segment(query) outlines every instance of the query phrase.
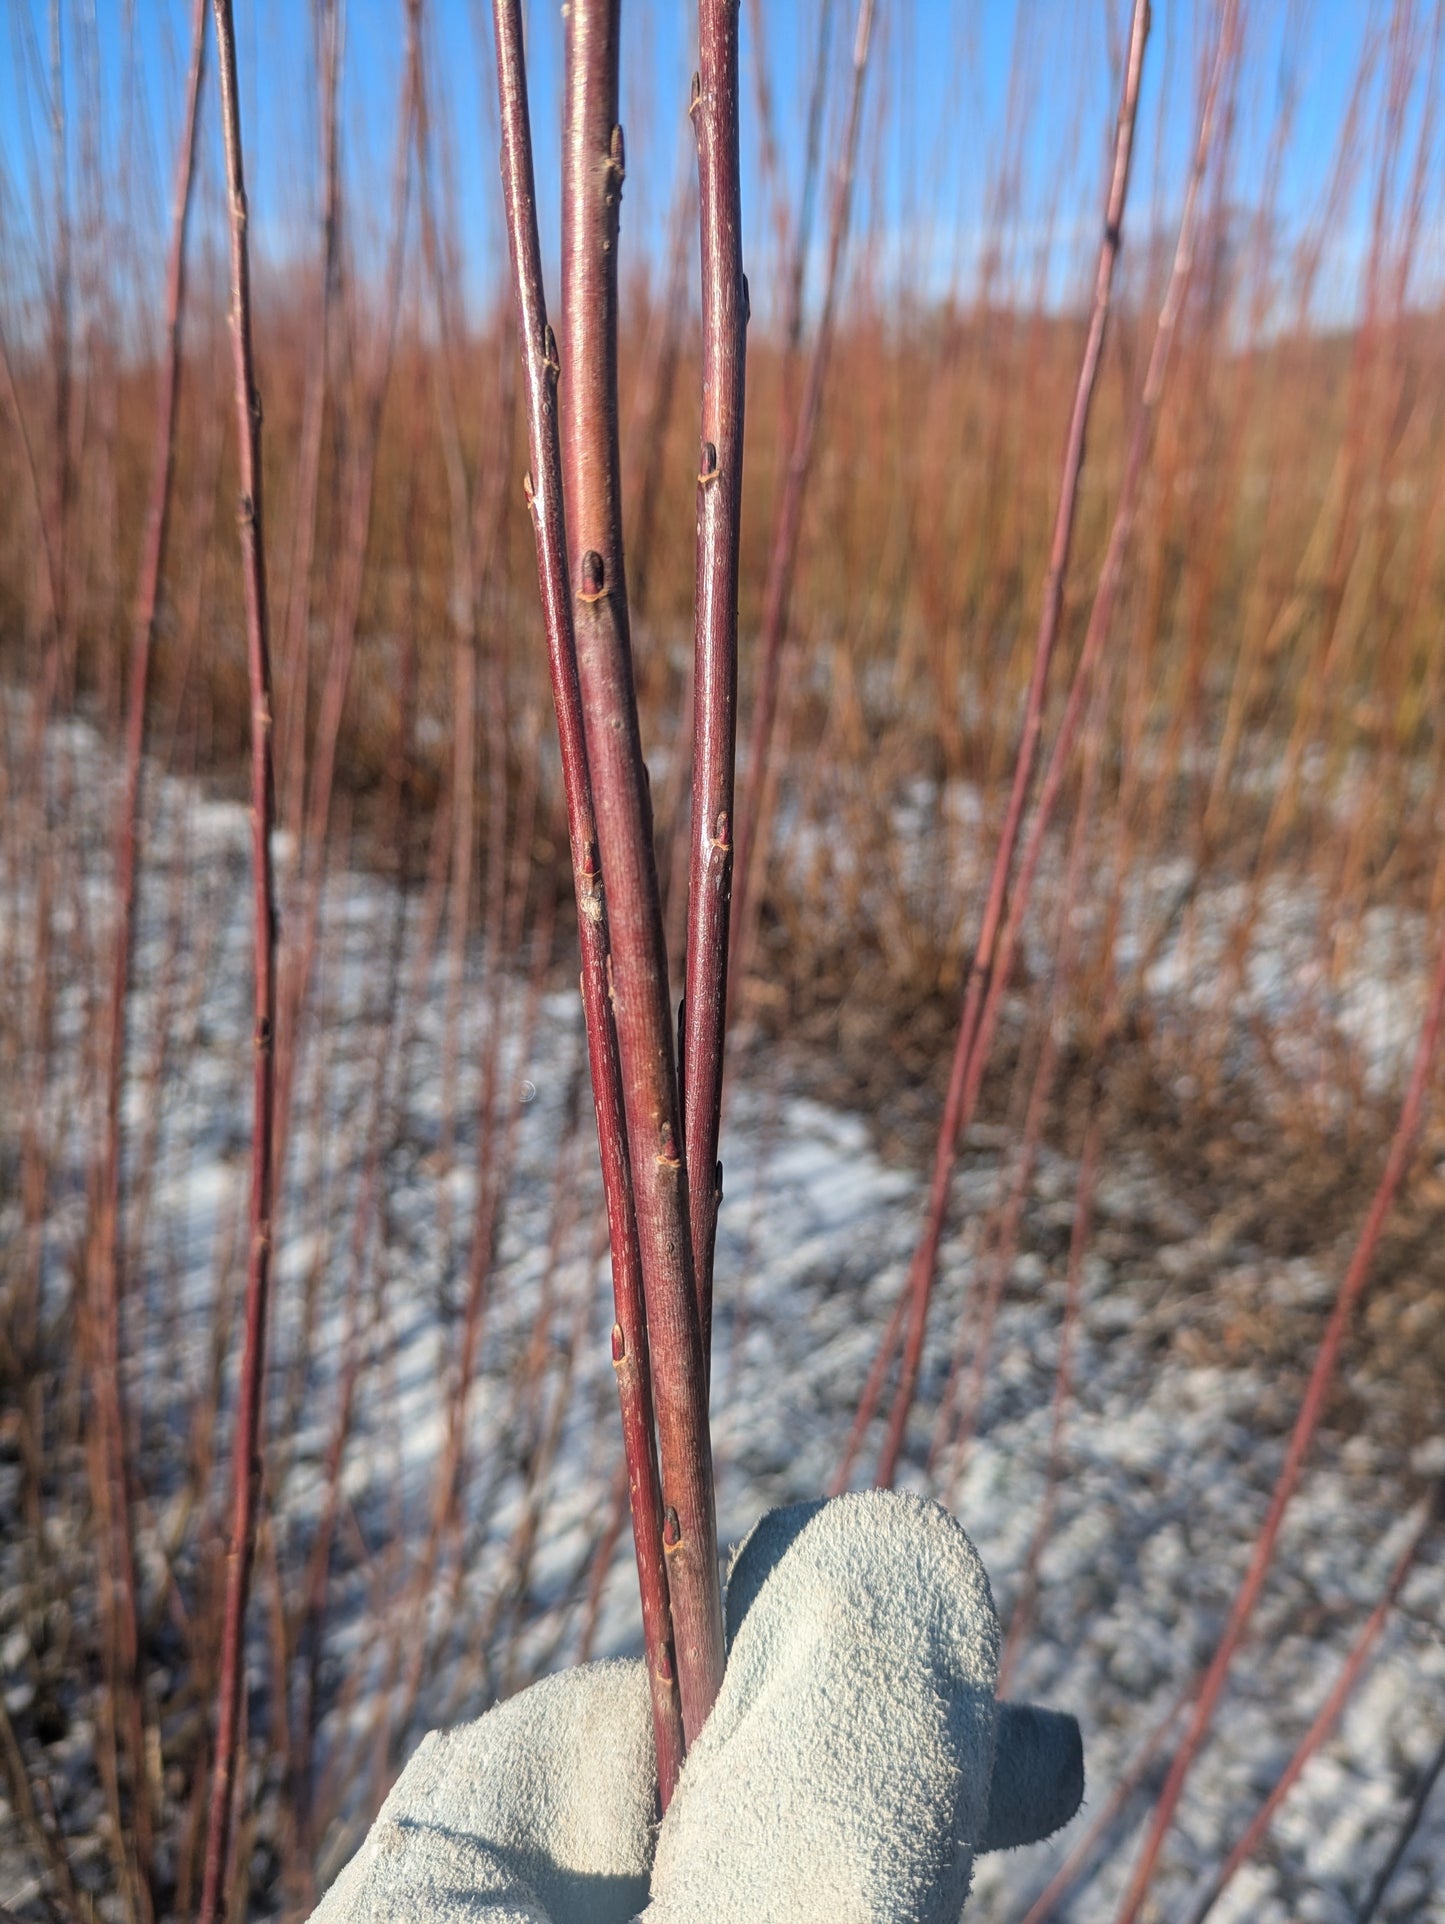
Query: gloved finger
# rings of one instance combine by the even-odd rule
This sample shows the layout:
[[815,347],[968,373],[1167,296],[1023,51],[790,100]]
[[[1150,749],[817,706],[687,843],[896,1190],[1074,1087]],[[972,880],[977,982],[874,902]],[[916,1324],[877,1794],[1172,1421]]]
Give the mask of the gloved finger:
[[474,1914],[492,1924],[626,1924],[646,1902],[656,1819],[656,1772],[649,1695],[640,1663],[593,1664],[543,1680],[470,1724],[426,1738],[393,1789],[362,1847],[313,1916],[314,1924],[455,1924]]
[[441,1827],[381,1815],[360,1850],[313,1915],[313,1924],[336,1919],[366,1919],[371,1924],[461,1924],[474,1917],[488,1924],[554,1924],[523,1876],[505,1858],[474,1839]]
[[1069,1822],[1080,1806],[1084,1789],[1083,1749],[1079,1726],[1072,1716],[1029,1705],[999,1703],[987,1820],[978,1848],[979,1852],[1010,1849],[1040,1841]]
[[[1075,1718],[1038,1707],[1000,1703],[998,1709],[988,1813],[977,1851],[1015,1848],[1044,1839],[1070,1821],[1083,1801],[1084,1777],[1082,1738]],[[826,1506],[820,1500],[773,1511],[760,1520],[735,1557],[727,1587],[725,1618],[730,1644],[768,1577],[806,1526]]]
[[659,1837],[646,1924],[811,1924],[830,1916],[920,1924],[956,1924],[971,1880],[973,1845],[985,1832],[994,1737],[998,1626],[983,1565],[960,1526],[936,1504],[889,1492],[868,1492],[773,1513],[761,1522],[738,1556],[729,1583],[727,1617],[731,1643],[722,1693],[690,1753]]

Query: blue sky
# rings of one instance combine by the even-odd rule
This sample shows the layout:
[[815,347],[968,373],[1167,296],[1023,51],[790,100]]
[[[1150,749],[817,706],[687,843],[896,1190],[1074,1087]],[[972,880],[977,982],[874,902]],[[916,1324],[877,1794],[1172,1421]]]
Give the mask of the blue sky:
[[[1029,291],[1040,273],[1055,304],[1076,297],[1096,243],[1101,173],[1115,105],[1110,50],[1123,36],[1126,0],[881,0],[859,179],[858,248],[867,250],[875,286],[911,288],[926,300],[974,286],[988,235],[1001,233],[1007,283]],[[99,135],[72,143],[72,193],[82,202],[84,178],[100,180],[107,212],[145,260],[159,260],[187,49],[189,0],[64,0],[68,112]],[[1294,115],[1275,201],[1285,229],[1299,232],[1324,203],[1354,82],[1372,35],[1381,43],[1389,15],[1381,0],[1245,0],[1247,56],[1236,124],[1235,198],[1246,206],[1260,197],[1282,101],[1293,89]],[[255,242],[266,264],[284,269],[316,245],[317,121],[308,6],[301,0],[238,0],[237,21]],[[502,258],[488,0],[428,0],[429,68],[470,302],[476,307],[495,295]],[[679,170],[691,163],[685,114],[695,10],[674,0],[624,0],[624,112],[630,165],[623,228],[624,264],[658,260]],[[343,133],[352,239],[360,260],[373,256],[385,219],[403,61],[403,0],[346,0]],[[12,0],[0,61],[0,130],[6,282],[23,286],[44,248],[49,0]],[[1129,233],[1166,232],[1177,208],[1193,135],[1194,103],[1210,0],[1155,0]],[[767,60],[786,184],[796,194],[821,0],[762,0]],[[549,259],[554,255],[561,12],[554,0],[528,13],[534,123]],[[1340,203],[1320,298],[1329,312],[1349,313],[1364,257],[1381,81],[1362,120],[1361,170]],[[761,171],[749,5],[743,4],[745,236],[757,310],[766,317],[773,280],[772,220]],[[833,0],[829,152],[835,140],[856,0]],[[1439,164],[1434,164],[1421,283],[1439,284]],[[205,142],[210,232],[219,173],[213,99]],[[1421,56],[1406,118],[1418,118],[1430,66]],[[1002,177],[1013,181],[1002,226],[994,220]]]

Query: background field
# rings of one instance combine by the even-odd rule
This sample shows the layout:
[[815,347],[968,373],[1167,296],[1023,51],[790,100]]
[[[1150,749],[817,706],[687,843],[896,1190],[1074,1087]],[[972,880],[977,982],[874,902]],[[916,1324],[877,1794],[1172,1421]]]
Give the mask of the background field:
[[[948,1500],[977,1537],[1010,1635],[1011,1686],[1080,1716],[1090,1765],[1086,1811],[1054,1846],[980,1866],[980,1918],[1114,1917],[1169,1739],[1158,1736],[1217,1645],[1419,1056],[1440,937],[1445,832],[1445,168],[1440,124],[1445,12],[1419,3],[1244,7],[1199,195],[1198,234],[1099,667],[1050,826],[977,1113],[964,1138],[899,1481]],[[334,14],[264,6],[242,20],[275,684],[280,902],[279,1219],[237,1899],[300,1916],[343,1861],[419,1736],[583,1655],[636,1646],[638,1616],[610,1367],[605,1235],[577,998],[571,881],[522,470],[486,8],[357,4],[334,43]],[[171,182],[185,92],[187,11],[12,8],[0,59],[0,1905],[22,1918],[183,1916],[195,1907],[220,1609],[250,1142],[247,724],[222,195],[212,71],[205,72],[185,293],[174,479],[146,699],[133,956],[115,1053],[116,876],[127,806],[126,705],[163,358]],[[829,0],[743,13],[745,246],[752,290],[742,583],[742,803],[763,864],[739,943],[712,1395],[723,1536],[830,1484],[897,1300],[922,1217],[962,996],[1023,722],[1123,59],[1123,14],[1068,5],[880,5],[768,767],[749,738],[769,564],[824,297],[852,11]],[[1191,1917],[1386,1595],[1364,1675],[1216,1918],[1445,1919],[1445,1808],[1412,1830],[1387,1892],[1371,1900],[1445,1735],[1445,1132],[1427,1112],[1378,1246],[1258,1615],[1190,1783],[1150,1902],[1168,1920]],[[641,711],[676,980],[683,941],[699,335],[687,11],[628,0],[622,371],[626,528]],[[1046,754],[1074,686],[1168,282],[1201,97],[1223,16],[1160,0],[1124,239],[1044,715]],[[555,201],[559,24],[537,8],[531,30],[542,193]],[[97,1412],[107,1371],[104,1278],[117,1279],[118,1448]],[[1053,1869],[1092,1837],[1056,1910],[1031,1909]],[[866,1482],[888,1404],[850,1474]]]

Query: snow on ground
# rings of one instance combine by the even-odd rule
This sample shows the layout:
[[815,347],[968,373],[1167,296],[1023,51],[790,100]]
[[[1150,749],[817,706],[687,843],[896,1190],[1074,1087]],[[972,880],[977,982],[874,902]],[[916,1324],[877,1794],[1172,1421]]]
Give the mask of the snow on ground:
[[[328,889],[280,1228],[270,1362],[268,1488],[281,1567],[299,1569],[326,1507],[340,1387],[353,1365],[355,1387],[319,1677],[327,1876],[354,1846],[375,1791],[377,1718],[403,1713],[413,1659],[420,1698],[380,1771],[393,1770],[429,1724],[466,1715],[576,1653],[590,1564],[613,1508],[619,1448],[607,1335],[613,1313],[597,1239],[598,1189],[576,993],[528,991],[524,958],[502,979],[471,951],[453,1026],[442,954],[416,979],[400,1036],[387,1019],[395,981],[412,982],[423,907],[373,876],[349,872]],[[1262,1313],[1328,1302],[1336,1276],[1311,1263],[1270,1262],[1184,1211],[1162,1171],[1137,1150],[1102,1172],[1097,1219],[1130,1232],[1087,1260],[1061,1466],[1036,1615],[1012,1690],[1075,1712],[1084,1728],[1089,1789],[1084,1813],[1054,1845],[980,1861],[970,1919],[1017,1919],[1213,1647],[1264,1509],[1301,1384],[1262,1367],[1190,1366],[1166,1334],[1233,1295]],[[150,1508],[140,1538],[147,1570],[178,1548],[181,1471],[194,1408],[206,1399],[214,1319],[238,1288],[248,1165],[249,912],[246,814],[173,779],[151,782],[126,1119],[132,1168],[153,1159],[131,1310],[131,1402],[142,1411]],[[917,1176],[879,1161],[866,1122],[796,1097],[780,1079],[738,1083],[726,1118],[713,1389],[721,1535],[735,1541],[765,1507],[825,1491],[912,1248],[923,1197]],[[1159,1918],[1181,1918],[1265,1793],[1321,1700],[1418,1515],[1426,1474],[1445,1468],[1445,1443],[1404,1463],[1369,1440],[1373,1384],[1357,1383],[1364,1423],[1318,1441],[1257,1620],[1187,1793],[1156,1890]],[[950,1502],[979,1546],[1007,1621],[1045,1497],[1074,1168],[1042,1154],[994,1345],[977,1435],[963,1465],[925,1472],[934,1416],[974,1281],[979,1224],[1000,1180],[1000,1140],[981,1128],[963,1158],[903,1482]],[[1310,1765],[1261,1851],[1215,1914],[1221,1920],[1346,1924],[1385,1853],[1445,1721],[1445,1543],[1428,1539],[1339,1730]],[[465,1429],[463,1540],[443,1543],[425,1600],[413,1574],[429,1533],[464,1309],[480,1181],[507,1171]],[[1445,1795],[1437,1796],[1380,1916],[1445,1921]],[[52,1289],[83,1217],[81,1085],[57,1079],[49,1106],[69,1154],[47,1239]],[[73,778],[69,807],[103,822],[113,767],[91,731],[73,724],[56,734],[55,765]],[[1066,1916],[1112,1918],[1146,1810],[1131,1803]],[[594,1654],[637,1647],[637,1603],[625,1527],[602,1594]],[[55,915],[104,924],[106,862],[99,836],[76,835],[92,864]],[[496,1126],[481,1152],[475,1120],[489,1037],[496,1036]],[[76,986],[56,1011],[70,1061],[94,1017]],[[253,1610],[253,1718],[271,1686],[264,1610]],[[24,1710],[24,1650],[0,1643],[12,1713]],[[1182,961],[1163,956],[1155,991],[1175,992]],[[8,945],[27,924],[22,902],[0,932]]]

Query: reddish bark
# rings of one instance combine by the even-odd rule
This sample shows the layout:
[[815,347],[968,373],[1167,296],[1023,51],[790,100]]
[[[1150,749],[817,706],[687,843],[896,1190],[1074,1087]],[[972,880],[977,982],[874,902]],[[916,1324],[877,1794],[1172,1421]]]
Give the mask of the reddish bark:
[[742,259],[739,148],[738,13],[729,0],[700,0],[700,67],[691,107],[698,148],[703,339],[701,428],[698,472],[693,774],[686,980],[683,1020],[683,1104],[694,1269],[705,1358],[710,1358],[713,1263],[723,1168],[717,1158],[722,1098],[732,874],[737,673],[737,614],[748,294]]
[[662,1529],[662,1498],[651,1409],[649,1337],[610,989],[612,972],[582,712],[567,556],[557,404],[558,357],[555,337],[547,321],[538,234],[520,0],[497,0],[494,7],[502,142],[502,167],[532,470],[527,488],[537,545],[538,573],[563,768],[582,955],[582,990],[606,1199],[620,1346],[618,1379],[661,1792],[665,1804],[680,1768],[683,1735]]
[[704,1355],[696,1293],[683,1132],[647,772],[642,753],[632,661],[622,536],[617,404],[617,280],[619,215],[625,164],[618,110],[619,9],[615,0],[575,0],[567,15],[563,180],[563,355],[561,423],[566,482],[566,530],[571,552],[571,618],[612,962],[611,995],[646,1306],[664,1506],[677,1528],[667,1558],[685,1736],[689,1742],[702,1727],[721,1681],[724,1653]]
[[261,485],[261,407],[254,374],[248,224],[232,0],[213,0],[229,206],[233,340],[241,497],[239,519],[244,585],[251,720],[251,805],[254,951],[253,1118],[245,1334],[233,1440],[234,1494],[221,1651],[215,1766],[211,1790],[200,1920],[212,1924],[223,1908],[229,1875],[232,1808],[244,1677],[244,1631],[261,1483],[261,1406],[272,1250],[276,917],[270,840],[274,806],[271,688]]

